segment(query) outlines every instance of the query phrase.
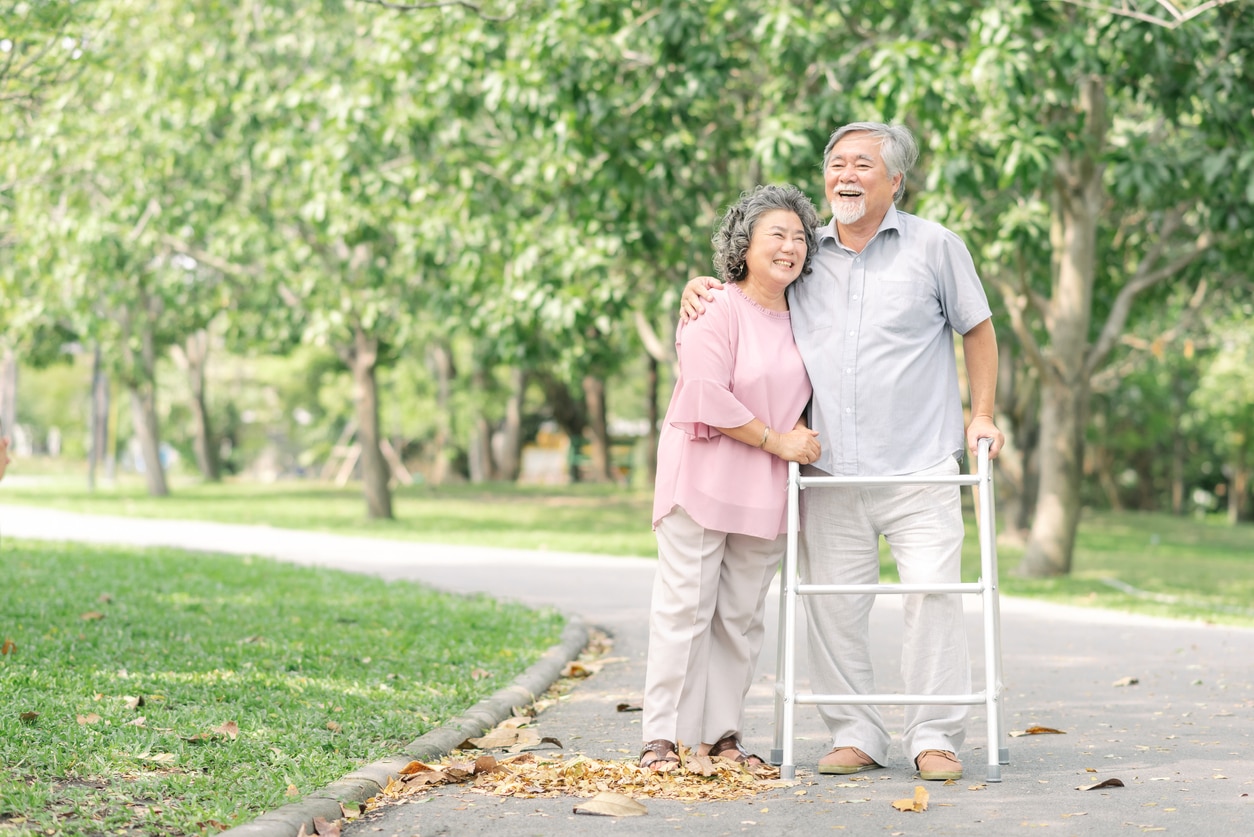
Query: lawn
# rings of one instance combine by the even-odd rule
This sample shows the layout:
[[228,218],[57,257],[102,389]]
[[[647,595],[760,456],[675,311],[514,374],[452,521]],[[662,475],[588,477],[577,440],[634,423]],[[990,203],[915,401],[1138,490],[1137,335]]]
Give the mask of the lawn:
[[444,596],[414,583],[385,581],[336,571],[297,567],[266,559],[4,540],[0,553],[0,696],[0,834],[209,834],[246,821],[333,782],[362,764],[395,754],[415,738],[507,684],[559,639],[562,617],[477,597]]

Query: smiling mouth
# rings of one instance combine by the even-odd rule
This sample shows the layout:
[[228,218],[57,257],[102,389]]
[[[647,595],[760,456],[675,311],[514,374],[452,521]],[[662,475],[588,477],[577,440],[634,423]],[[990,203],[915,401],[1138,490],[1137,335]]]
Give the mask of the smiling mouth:
[[795,262],[790,260],[774,260],[774,264],[783,268],[787,269],[791,269],[795,266]]
[[839,190],[835,193],[837,197],[849,199],[862,197],[865,193],[861,191],[845,190]]

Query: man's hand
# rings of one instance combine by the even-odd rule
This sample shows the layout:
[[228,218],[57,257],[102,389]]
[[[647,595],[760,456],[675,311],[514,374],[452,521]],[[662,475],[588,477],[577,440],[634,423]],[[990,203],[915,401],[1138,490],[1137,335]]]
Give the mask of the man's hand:
[[989,453],[990,460],[995,459],[1004,444],[1004,435],[995,425],[991,417],[984,415],[975,415],[966,429],[966,439],[968,447],[973,453],[978,451],[979,441],[983,438],[988,438],[992,440]]
[[722,290],[722,284],[718,279],[708,276],[701,276],[692,279],[687,283],[681,298],[681,319],[685,322],[698,318],[705,309],[702,300],[711,301],[715,299],[712,290]]

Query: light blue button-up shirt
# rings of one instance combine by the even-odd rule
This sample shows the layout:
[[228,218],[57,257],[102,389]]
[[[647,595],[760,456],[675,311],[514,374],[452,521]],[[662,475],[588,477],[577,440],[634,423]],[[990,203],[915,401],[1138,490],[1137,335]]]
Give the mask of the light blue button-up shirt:
[[937,465],[948,456],[961,457],[965,446],[964,423],[955,356],[954,333],[963,334],[990,317],[991,309],[968,249],[959,237],[940,225],[891,208],[872,239],[859,254],[839,244],[834,222],[819,231],[812,273],[795,281],[788,291],[793,331],[814,389],[809,426],[819,431],[823,454],[814,466],[830,474],[871,476],[908,474]]

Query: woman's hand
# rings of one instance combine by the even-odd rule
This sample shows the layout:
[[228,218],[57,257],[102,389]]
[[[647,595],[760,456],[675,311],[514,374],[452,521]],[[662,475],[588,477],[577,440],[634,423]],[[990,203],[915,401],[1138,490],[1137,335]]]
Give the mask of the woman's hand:
[[786,433],[778,433],[772,431],[764,447],[766,451],[786,461],[793,461],[803,464],[813,464],[821,455],[821,447],[818,437],[818,431],[800,426]]

